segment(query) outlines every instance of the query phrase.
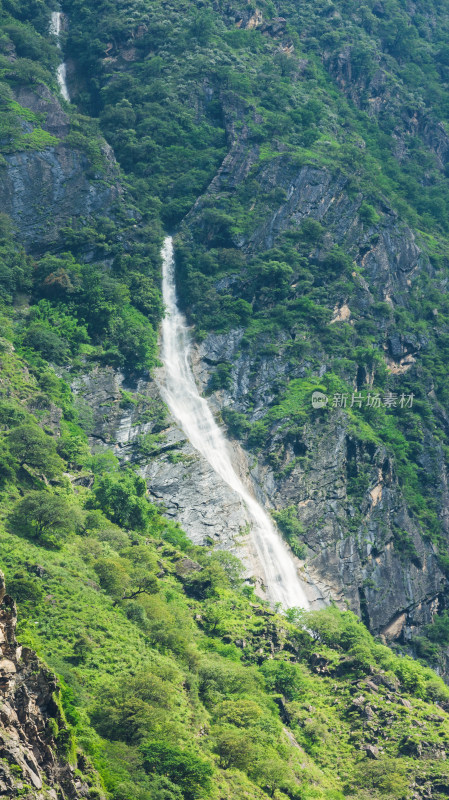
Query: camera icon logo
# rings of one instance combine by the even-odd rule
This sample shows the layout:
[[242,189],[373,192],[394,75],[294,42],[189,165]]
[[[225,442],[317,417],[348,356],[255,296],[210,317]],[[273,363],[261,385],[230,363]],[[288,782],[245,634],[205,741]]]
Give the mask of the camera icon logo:
[[328,396],[319,391],[315,391],[312,395],[312,405],[314,409],[319,409],[324,408],[328,405],[329,400]]

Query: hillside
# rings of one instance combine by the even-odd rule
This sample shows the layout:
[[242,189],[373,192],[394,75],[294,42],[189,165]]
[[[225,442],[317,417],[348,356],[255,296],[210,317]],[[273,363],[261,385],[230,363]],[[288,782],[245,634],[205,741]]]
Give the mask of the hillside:
[[[443,2],[385,0],[247,3],[230,0],[67,0],[59,10],[49,1],[0,0],[0,562],[8,592],[0,609],[0,796],[50,800],[87,797],[117,800],[200,800],[204,798],[328,800],[441,800],[448,796],[449,676],[448,380],[449,176],[449,12]],[[173,234],[178,298],[191,328],[192,364],[197,384],[231,442],[236,473],[278,524],[307,595],[311,611],[270,607],[268,579],[250,549],[248,510],[217,470],[193,445],[166,405],[158,335],[164,312],[161,290],[161,248],[166,234]]]

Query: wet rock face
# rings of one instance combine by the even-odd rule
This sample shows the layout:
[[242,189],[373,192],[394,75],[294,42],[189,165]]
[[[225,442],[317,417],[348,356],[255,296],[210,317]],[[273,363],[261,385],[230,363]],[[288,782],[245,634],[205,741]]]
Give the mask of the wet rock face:
[[165,432],[165,441],[174,448],[161,453],[141,466],[141,474],[146,479],[151,499],[156,503],[162,503],[165,507],[167,515],[179,522],[195,544],[213,543],[224,549],[230,550],[243,559],[242,540],[248,520],[245,508],[239,497],[228,487],[205,460],[193,448],[180,430],[174,427]]
[[[162,505],[167,516],[178,521],[195,544],[213,543],[244,558],[243,534],[248,522],[247,512],[241,501],[217,475],[212,468],[193,448],[175,422],[162,412],[155,415],[155,410],[164,407],[156,381],[141,379],[135,384],[127,384],[122,374],[109,367],[95,368],[71,383],[82,412],[84,404],[92,415],[90,441],[93,451],[100,452],[106,447],[112,450],[122,463],[133,462],[147,482],[149,500]],[[158,436],[150,453],[142,454],[140,440],[147,435]],[[135,402],[127,407],[123,400],[124,392],[132,393]]]
[[87,158],[79,152],[61,145],[49,148],[41,152],[24,152],[5,156],[7,165],[3,170],[2,180],[0,184],[0,203],[3,210],[12,218],[19,233],[19,238],[29,251],[36,253],[44,250],[52,243],[58,240],[60,227],[66,224],[69,218],[85,217],[97,213],[104,213],[113,200],[114,190],[108,187],[96,185],[87,179],[86,174],[88,167]]
[[[431,543],[423,538],[404,501],[394,470],[383,448],[357,442],[351,437],[346,416],[335,415],[324,425],[307,426],[294,441],[283,430],[283,421],[272,426],[265,449],[257,455],[252,472],[254,483],[276,509],[293,506],[303,527],[309,571],[336,601],[350,606],[375,633],[406,642],[445,604],[446,582]],[[256,152],[243,127],[241,137],[236,137],[231,123],[227,126],[230,151],[206,195],[223,195],[240,186],[252,168],[261,195],[276,199],[259,215],[257,225],[233,244],[250,257],[274,246],[280,234],[299,227],[304,219],[318,220],[326,231],[324,248],[338,243],[361,269],[362,275],[352,274],[357,287],[347,306],[343,297],[337,301],[332,322],[352,324],[354,315],[366,316],[375,300],[407,307],[410,289],[419,272],[432,270],[410,229],[387,204],[379,210],[378,220],[368,224],[361,219],[362,195],[350,192],[347,177],[324,168],[295,164],[285,152],[256,167]],[[205,390],[215,369],[224,362],[230,365],[230,385],[210,398],[217,411],[225,407],[246,414],[252,423],[261,419],[276,396],[276,387],[305,376],[312,365],[303,360],[290,364],[282,352],[291,335],[286,330],[280,333],[277,341],[278,351],[265,355],[261,340],[254,349],[240,347],[243,331],[234,330],[224,335],[211,334],[196,348],[196,375]],[[383,337],[386,368],[393,374],[412,369],[418,352],[429,344],[415,335],[399,335],[393,330]],[[446,471],[440,445],[429,435],[424,451],[431,463],[421,466],[435,476],[435,491],[443,519],[448,502]],[[185,222],[189,229],[201,233],[201,212],[205,200],[200,198]],[[370,377],[362,367],[354,380],[354,388],[361,389],[370,385]],[[342,78],[352,85],[348,52],[341,55]],[[319,356],[322,376],[330,364],[324,351]],[[375,85],[381,85],[382,75],[376,74]],[[320,261],[319,249],[312,254]]]
[[111,149],[104,143],[103,153],[107,174],[93,178],[89,174],[89,163],[86,154],[63,142],[69,131],[69,119],[58,101],[45,86],[32,90],[26,87],[17,91],[16,100],[23,106],[45,117],[42,128],[59,139],[59,143],[40,151],[22,151],[5,156],[6,166],[0,167],[0,204],[2,211],[12,218],[19,239],[31,253],[39,254],[58,241],[60,228],[71,220],[75,226],[78,219],[97,214],[106,214],[120,191],[117,182],[116,166]]
[[57,685],[54,675],[42,666],[34,652],[17,644],[15,636],[16,611],[13,599],[6,594],[4,579],[0,572],[0,797],[11,799],[25,796],[31,800],[74,800],[89,796],[89,786],[74,776],[74,768],[68,765],[60,754],[54,732],[59,730],[58,741],[62,741],[67,730],[56,700]]
[[[282,422],[272,426],[267,449],[253,460],[252,476],[254,483],[276,508],[294,506],[304,531],[303,540],[307,547],[307,564],[310,579],[318,582],[324,594],[357,613],[373,632],[385,636],[387,641],[399,640],[405,643],[424,625],[430,623],[436,610],[444,604],[446,578],[440,569],[433,545],[424,539],[409,513],[398,484],[393,465],[384,448],[352,439],[346,415],[336,413],[326,422],[319,418],[294,439],[285,437]],[[254,357],[239,348],[241,332],[236,331],[230,336],[212,334],[198,346],[196,368],[198,380],[205,387],[216,364],[225,361],[232,364],[231,387],[210,398],[216,408],[227,406],[247,412],[248,395],[252,402],[251,418],[255,421],[263,414],[273,394],[273,385],[278,378],[301,377],[301,366],[289,371],[281,356],[263,356],[254,370]],[[434,490],[443,509],[448,503],[443,454],[428,440],[426,453],[431,462],[425,467],[440,476]],[[392,339],[391,348],[397,346],[399,359],[404,349],[404,341]],[[363,479],[363,491],[357,488],[357,478]],[[274,461],[279,465],[276,470],[267,465]]]

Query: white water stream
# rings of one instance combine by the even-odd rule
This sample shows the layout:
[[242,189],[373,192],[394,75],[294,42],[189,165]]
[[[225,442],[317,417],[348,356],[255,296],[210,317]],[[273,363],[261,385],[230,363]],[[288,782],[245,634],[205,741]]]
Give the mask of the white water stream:
[[214,470],[243,501],[247,508],[251,521],[251,534],[252,542],[263,572],[263,577],[269,599],[273,603],[281,603],[284,608],[299,607],[307,609],[309,605],[300,581],[294,561],[290,552],[267,513],[244,485],[233,466],[227,441],[214,419],[206,400],[200,396],[190,365],[191,340],[186,321],[177,304],[175,281],[175,270],[172,237],[166,237],[162,250],[163,266],[163,277],[162,286],[166,315],[162,323],[161,356],[165,369],[165,375],[162,393],[169,408],[193,446],[208,462]]
[[[63,98],[68,102],[71,102],[66,80],[66,66],[65,61],[59,64],[57,71],[57,81]],[[50,34],[56,37],[58,46],[60,49],[60,40],[62,17],[62,12],[58,11],[51,12],[50,30]]]

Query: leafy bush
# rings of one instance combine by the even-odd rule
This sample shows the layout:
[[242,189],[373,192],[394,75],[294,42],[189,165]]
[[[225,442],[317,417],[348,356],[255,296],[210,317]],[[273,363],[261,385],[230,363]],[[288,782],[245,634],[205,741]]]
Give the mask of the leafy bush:
[[28,494],[17,506],[9,518],[14,531],[41,544],[53,546],[60,546],[65,538],[76,530],[80,522],[80,516],[77,508],[70,505],[64,497],[52,494],[47,491],[33,491]]
[[264,676],[268,690],[282,694],[287,700],[295,700],[301,698],[301,691],[304,681],[303,671],[299,665],[290,663],[285,661],[273,661],[265,661],[262,666],[261,671]]
[[248,739],[248,732],[232,726],[222,726],[216,732],[215,737],[215,745],[214,749],[219,757],[219,762],[222,769],[228,769],[233,767],[247,772],[254,762],[255,753],[250,741]]
[[54,478],[61,474],[63,466],[63,462],[57,454],[55,441],[36,425],[26,424],[21,424],[11,430],[8,437],[8,444],[10,452],[20,465],[26,465],[35,469],[44,474],[49,478]]
[[124,527],[139,530],[146,530],[150,517],[150,510],[149,505],[145,498],[146,488],[145,481],[129,469],[120,474],[106,473],[101,477],[97,478],[93,491],[97,502],[105,514],[114,522]]
[[177,746],[159,741],[148,741],[141,747],[144,768],[149,773],[157,773],[166,775],[173,783],[180,786],[186,800],[195,800],[199,793],[208,796],[211,785],[212,765],[199,756],[192,750],[183,750]]
[[43,599],[44,593],[36,578],[32,578],[24,572],[18,571],[8,578],[7,585],[8,592],[15,600],[18,604],[27,603],[34,605],[38,603]]
[[222,410],[222,415],[225,422],[230,433],[237,438],[243,438],[250,428],[250,424],[243,413],[237,412],[230,408],[226,408]]
[[52,330],[45,325],[37,322],[31,324],[27,330],[24,339],[25,346],[31,347],[41,354],[44,358],[57,364],[63,364],[67,362],[69,355],[69,350],[66,342],[62,339]]
[[108,594],[115,598],[120,598],[123,594],[130,581],[130,577],[124,566],[118,558],[103,558],[97,560],[94,566],[100,585]]
[[176,674],[171,669],[165,679],[149,671],[142,672],[131,678],[114,683],[110,681],[98,689],[96,700],[92,713],[92,719],[100,734],[112,740],[120,740],[128,743],[139,742],[145,737],[154,734],[170,737],[172,727],[166,711],[171,711],[176,697],[171,695],[176,688],[170,681]]
[[307,552],[307,548],[304,542],[299,541],[304,537],[304,530],[302,525],[297,516],[296,508],[293,505],[279,511],[271,511],[272,515],[296,556],[301,559],[305,559]]
[[210,379],[208,387],[209,391],[213,392],[222,389],[230,388],[232,382],[231,377],[231,373],[232,365],[224,362],[219,364]]

